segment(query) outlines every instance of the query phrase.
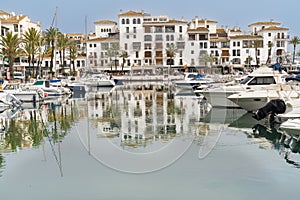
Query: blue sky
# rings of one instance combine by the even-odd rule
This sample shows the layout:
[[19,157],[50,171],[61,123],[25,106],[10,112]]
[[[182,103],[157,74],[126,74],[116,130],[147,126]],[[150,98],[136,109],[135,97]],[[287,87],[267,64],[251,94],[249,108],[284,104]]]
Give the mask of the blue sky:
[[281,23],[283,27],[289,28],[290,32],[290,36],[300,35],[300,27],[299,23],[300,15],[300,4],[298,0],[287,0],[283,1],[273,0],[253,0],[249,1],[237,0],[205,0],[207,1],[199,0],[85,0],[81,1],[67,0],[0,0],[0,9],[7,12],[12,12],[29,16],[31,20],[35,22],[40,21],[42,25],[43,30],[51,26],[55,11],[57,6],[58,12],[57,25],[60,31],[66,33],[85,33],[85,17],[87,17],[87,22],[88,31],[94,30],[94,22],[99,20],[106,19],[117,21],[117,17],[120,10],[126,11],[130,10],[139,11],[143,10],[152,15],[168,15],[170,18],[179,19],[183,16],[186,21],[189,21],[196,16],[213,20],[218,22],[218,26],[227,25],[231,28],[234,26],[240,27],[243,31],[247,31],[248,25],[254,22],[261,21],[268,21],[272,19]]

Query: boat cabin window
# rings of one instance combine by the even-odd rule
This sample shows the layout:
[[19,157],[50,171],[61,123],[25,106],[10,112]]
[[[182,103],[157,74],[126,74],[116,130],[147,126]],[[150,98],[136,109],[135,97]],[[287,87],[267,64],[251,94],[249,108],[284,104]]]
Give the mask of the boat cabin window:
[[256,77],[252,79],[248,84],[249,85],[267,85],[274,84],[276,83],[274,77]]

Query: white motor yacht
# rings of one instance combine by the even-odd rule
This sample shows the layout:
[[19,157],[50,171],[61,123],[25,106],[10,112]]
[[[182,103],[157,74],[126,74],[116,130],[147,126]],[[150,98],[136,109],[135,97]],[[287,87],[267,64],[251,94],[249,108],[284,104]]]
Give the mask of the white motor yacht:
[[277,99],[290,100],[299,99],[299,94],[297,91],[290,89],[292,88],[285,87],[289,90],[287,91],[283,90],[283,92],[281,89],[277,90],[271,89],[264,90],[248,91],[244,91],[228,96],[229,101],[230,100],[237,105],[242,108],[249,112],[258,110],[259,109],[266,105],[269,101],[273,99]]
[[284,79],[287,75],[287,73],[283,71],[274,70],[274,69],[266,66],[262,66],[256,70],[243,79],[240,83],[232,85],[226,85],[226,84],[213,88],[208,88],[202,92],[204,96],[211,105],[213,107],[230,107],[235,108],[241,107],[228,99],[229,96],[243,91],[272,90],[278,90],[281,85],[285,83]]
[[210,84],[214,82],[214,80],[203,75],[201,75],[195,72],[186,72],[184,75],[184,79],[182,80],[177,80],[172,82],[176,85],[175,86],[182,88],[195,88],[201,85],[206,84]]
[[20,86],[22,85],[18,82],[12,82],[8,83],[5,83],[5,85],[3,85],[3,91],[5,91],[7,93],[12,94],[23,102],[40,102],[44,100],[45,96],[44,91],[41,89],[31,89]]

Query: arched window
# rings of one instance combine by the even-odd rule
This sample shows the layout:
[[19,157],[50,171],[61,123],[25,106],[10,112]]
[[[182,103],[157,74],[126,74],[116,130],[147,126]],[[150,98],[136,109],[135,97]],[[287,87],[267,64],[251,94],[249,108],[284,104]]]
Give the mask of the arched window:
[[129,24],[130,23],[128,18],[127,20],[126,18],[126,24]]
[[122,24],[125,24],[125,19],[122,19]]
[[166,35],[166,41],[169,41],[170,39],[169,35]]
[[174,35],[171,35],[170,40],[173,41],[174,41]]
[[277,37],[279,40],[280,36],[280,33],[277,33]]
[[136,19],[134,18],[133,20],[133,24],[136,24]]
[[284,33],[282,33],[282,39],[286,38],[284,37]]
[[137,20],[137,24],[141,24],[141,19],[139,17]]

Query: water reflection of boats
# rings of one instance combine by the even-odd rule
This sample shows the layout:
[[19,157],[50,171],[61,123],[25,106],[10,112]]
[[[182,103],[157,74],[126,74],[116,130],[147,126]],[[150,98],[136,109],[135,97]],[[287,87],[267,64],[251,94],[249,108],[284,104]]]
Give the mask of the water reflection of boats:
[[[284,130],[294,135],[299,135],[300,133],[300,119],[298,118],[294,119],[289,119],[281,124],[280,127],[280,129]],[[300,140],[300,137],[298,137],[298,140]]]
[[273,127],[269,127],[259,124],[257,124],[253,126],[253,131],[251,132],[247,132],[248,136],[248,137],[259,138],[265,138],[271,144],[271,148],[275,149],[275,150],[279,151],[279,154],[283,156],[284,159],[287,163],[292,165],[297,168],[300,168],[300,155],[299,157],[300,150],[300,146],[299,133],[297,134],[290,133],[286,131],[282,131],[277,129]]
[[205,116],[202,121],[206,123],[225,124],[231,124],[242,116],[247,114],[247,112],[245,110],[241,109],[234,109],[218,108],[214,108],[213,106]]

